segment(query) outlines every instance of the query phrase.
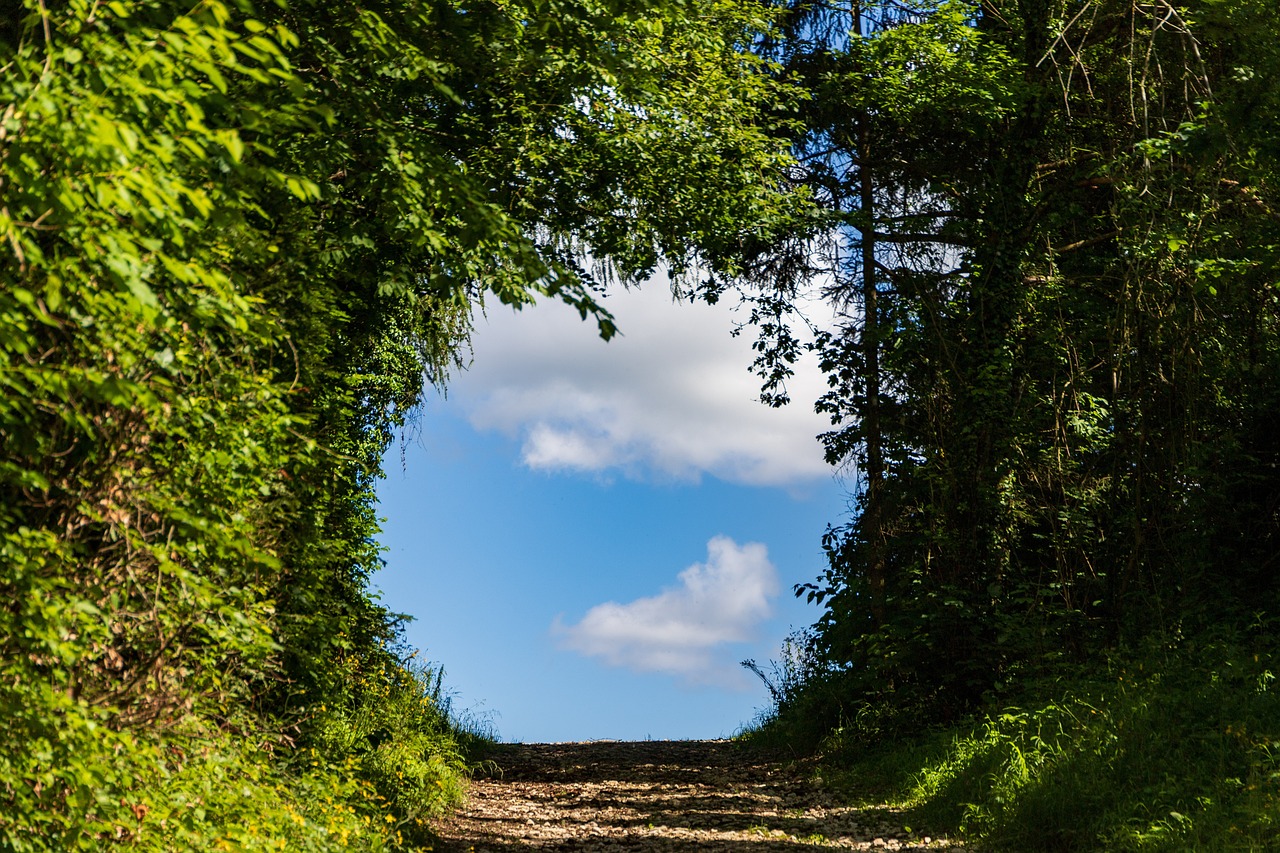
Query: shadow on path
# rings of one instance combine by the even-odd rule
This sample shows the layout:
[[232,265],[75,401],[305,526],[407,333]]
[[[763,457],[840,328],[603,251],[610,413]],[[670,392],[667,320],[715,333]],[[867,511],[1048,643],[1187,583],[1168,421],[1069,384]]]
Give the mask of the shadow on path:
[[472,783],[468,806],[437,826],[442,853],[523,853],[527,851],[616,851],[686,853],[697,851],[744,851],[779,853],[817,846],[874,850],[920,850],[946,848],[954,845],[906,831],[898,814],[889,808],[851,808],[838,805],[802,765],[773,760],[729,741],[647,741],[500,745],[492,757],[497,768]]

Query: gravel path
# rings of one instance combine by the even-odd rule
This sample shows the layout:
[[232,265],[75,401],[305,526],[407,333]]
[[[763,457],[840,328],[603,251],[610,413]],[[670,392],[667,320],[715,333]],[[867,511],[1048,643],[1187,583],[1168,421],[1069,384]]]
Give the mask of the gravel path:
[[802,767],[757,758],[729,741],[654,741],[502,745],[493,757],[499,769],[471,783],[469,804],[438,827],[442,853],[517,853],[521,851],[596,851],[648,853],[693,853],[697,851],[744,851],[775,853],[816,846],[866,850],[918,850],[948,848],[953,844],[904,831],[900,816],[888,808],[840,807]]

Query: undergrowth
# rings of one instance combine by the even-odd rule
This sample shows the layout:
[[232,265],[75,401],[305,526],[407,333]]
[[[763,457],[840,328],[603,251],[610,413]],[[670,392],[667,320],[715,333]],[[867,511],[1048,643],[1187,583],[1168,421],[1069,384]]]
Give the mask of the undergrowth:
[[[1202,642],[1155,654],[1119,656],[1093,672],[1024,686],[1016,700],[1004,700],[959,723],[886,737],[893,714],[864,708],[825,735],[817,745],[826,775],[852,802],[889,802],[905,810],[909,824],[955,835],[981,849],[1019,851],[1280,851],[1280,696],[1275,651],[1222,642]],[[799,714],[805,703],[803,692],[765,716],[744,739],[767,746],[813,747],[813,722]]]
[[428,820],[461,800],[473,753],[489,742],[487,731],[457,720],[441,690],[441,672],[406,664],[384,664],[363,674],[352,664],[353,687],[342,707],[315,707],[303,740],[294,743],[263,730],[259,722],[244,714],[218,720],[207,708],[167,727],[140,732],[118,729],[108,711],[54,692],[34,680],[0,685],[0,711],[7,723],[0,757],[0,851],[96,850],[116,846],[145,851],[195,850],[382,851],[431,849]]

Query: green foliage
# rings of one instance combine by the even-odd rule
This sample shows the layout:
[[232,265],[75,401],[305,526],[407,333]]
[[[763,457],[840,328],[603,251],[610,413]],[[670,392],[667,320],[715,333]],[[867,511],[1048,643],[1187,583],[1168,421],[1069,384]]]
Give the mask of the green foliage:
[[[400,814],[383,801],[353,767],[312,761],[301,765],[301,756],[279,761],[292,752],[289,744],[250,719],[201,720],[196,714],[165,728],[122,726],[119,713],[52,690],[47,682],[5,691],[1,708],[9,721],[5,748],[0,753],[5,808],[0,817],[0,845],[6,850],[97,850],[116,845],[142,850],[402,850],[396,830]],[[457,772],[441,772],[441,779],[456,785]]]
[[1235,639],[1148,655],[1119,657],[1104,670],[1063,683],[1030,685],[1025,691],[1026,705],[1008,705],[948,728],[927,730],[895,741],[872,739],[857,721],[833,732],[823,746],[829,772],[852,798],[872,800],[887,797],[908,810],[911,826],[955,834],[993,850],[1274,850],[1280,781],[1276,744],[1280,728],[1280,699],[1275,691],[1274,651],[1253,651]]
[[[793,281],[820,275],[842,316],[816,345],[831,389],[817,404],[833,421],[824,439],[829,460],[858,470],[857,511],[827,533],[828,572],[798,591],[823,606],[811,652],[823,661],[810,702],[827,725],[884,702],[932,721],[953,720],[1012,685],[1072,667],[1121,642],[1192,635],[1212,625],[1243,625],[1280,605],[1273,564],[1280,530],[1280,480],[1275,476],[1280,316],[1276,286],[1276,148],[1262,124],[1277,105],[1276,24],[1250,0],[1169,9],[1168,20],[1125,3],[815,3],[787,3],[775,37],[763,46],[789,81],[810,93],[792,112],[793,178],[815,203],[807,225],[754,245],[752,286],[780,304],[773,316],[785,316]],[[766,380],[775,383],[795,349],[783,324],[763,324]]]
[[321,706],[314,723],[316,748],[332,759],[358,763],[360,778],[367,779],[401,819],[421,829],[429,818],[439,816],[447,807],[458,802],[464,792],[461,781],[467,766],[452,722],[446,715],[447,701],[442,694],[442,672],[414,668],[390,658],[371,671],[364,670],[365,662],[351,656],[338,662],[338,675],[352,686],[340,707]]
[[[1275,849],[1277,715],[1268,630],[1280,605],[1275,562],[1280,536],[1280,312],[1274,119],[1280,98],[1277,20],[1253,0],[1146,6],[1118,2],[838,3],[788,2],[775,38],[763,47],[811,98],[796,107],[794,179],[812,193],[811,225],[757,246],[756,268],[790,273],[779,285],[762,275],[747,283],[786,303],[792,279],[820,275],[842,317],[817,345],[831,391],[818,402],[834,427],[823,438],[830,461],[858,471],[857,512],[827,532],[828,570],[798,591],[824,608],[804,651],[805,676],[775,694],[776,713],[753,738],[807,748],[859,753],[858,773],[889,783],[927,819],[999,849]],[[786,333],[766,325],[763,347],[787,355]],[[894,762],[922,771],[915,781],[894,772]]]
[[461,796],[469,737],[450,718],[436,675],[414,667],[398,644],[401,620],[370,595],[369,580],[380,565],[373,489],[387,445],[419,403],[424,381],[441,383],[463,359],[472,310],[488,298],[519,306],[545,294],[572,303],[608,337],[615,325],[594,301],[600,284],[578,264],[584,250],[623,275],[641,275],[663,258],[686,265],[783,215],[774,173],[785,158],[755,115],[777,88],[745,48],[768,22],[767,10],[747,4],[575,3],[386,0],[369,5],[149,0],[137,3],[27,0],[0,21],[0,597],[0,707],[9,722],[0,755],[0,849],[404,849],[428,843],[424,822]]

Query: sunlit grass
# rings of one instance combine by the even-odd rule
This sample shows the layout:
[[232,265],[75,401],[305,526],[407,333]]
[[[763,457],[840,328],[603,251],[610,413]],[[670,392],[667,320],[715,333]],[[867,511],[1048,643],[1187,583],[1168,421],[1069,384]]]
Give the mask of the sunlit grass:
[[[852,802],[888,802],[907,811],[911,825],[949,833],[993,850],[1238,851],[1280,850],[1280,700],[1269,654],[1218,643],[1115,663],[1102,674],[1027,687],[1020,702],[993,708],[957,726],[886,740],[876,739],[854,721],[829,733],[821,745],[824,775]],[[758,742],[782,743],[791,724],[785,713],[751,736]]]

